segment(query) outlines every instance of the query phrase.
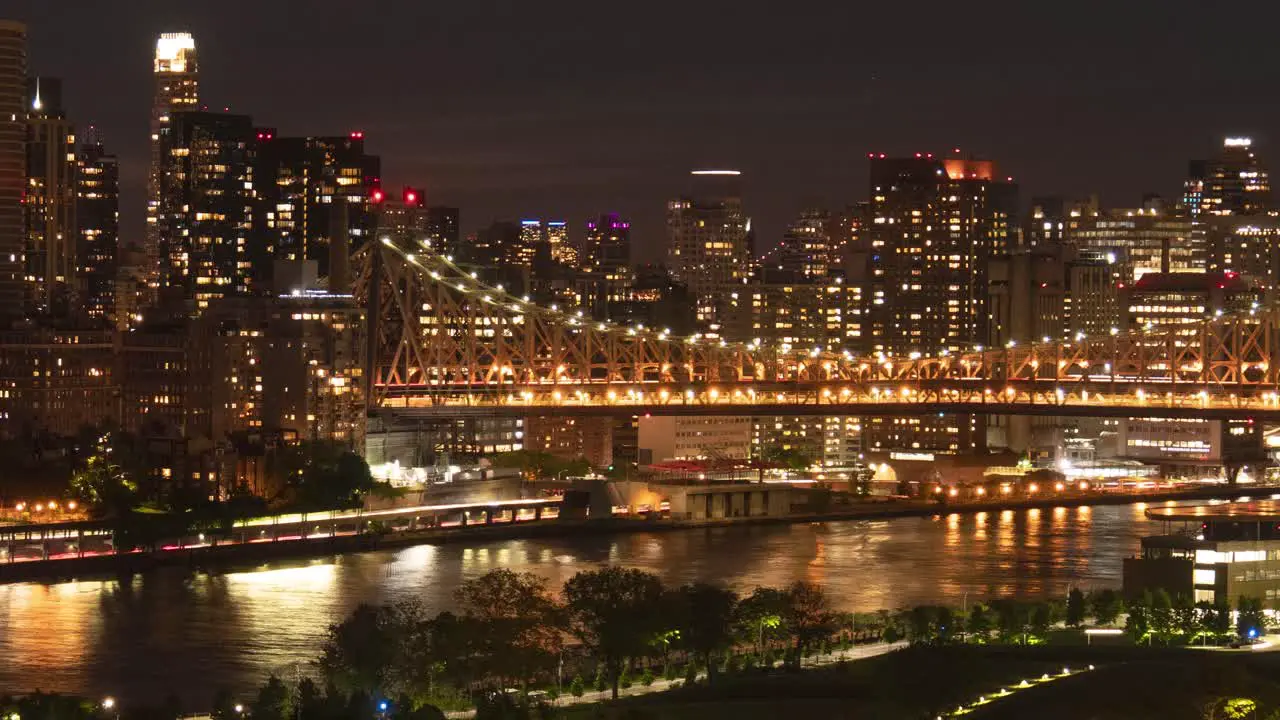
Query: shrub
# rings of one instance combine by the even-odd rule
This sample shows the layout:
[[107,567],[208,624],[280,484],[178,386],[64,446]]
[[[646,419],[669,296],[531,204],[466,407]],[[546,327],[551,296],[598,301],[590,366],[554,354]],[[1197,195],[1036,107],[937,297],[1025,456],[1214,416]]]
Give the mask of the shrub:
[[665,666],[663,674],[665,680],[671,681],[675,680],[680,676],[676,667],[673,663],[669,663]]
[[692,685],[696,683],[698,670],[696,664],[691,662],[686,665],[684,680],[686,685]]
[[777,660],[776,652],[770,648],[765,651],[763,658],[763,665],[767,668],[772,668]]
[[581,698],[585,693],[585,684],[583,679],[579,674],[573,678],[570,685],[569,692],[576,698]]
[[724,668],[726,673],[736,673],[742,669],[742,658],[738,655],[731,655],[727,660]]
[[593,684],[594,689],[597,691],[603,691],[609,689],[609,683],[602,665],[597,670]]
[[618,683],[620,688],[624,689],[629,688],[633,685],[633,681],[630,670],[629,668],[624,668],[619,676]]
[[655,680],[655,676],[650,668],[645,668],[640,678],[640,683],[647,687],[652,685]]
[[546,698],[554,703],[560,696],[560,692],[559,688],[555,686],[550,686],[546,691]]

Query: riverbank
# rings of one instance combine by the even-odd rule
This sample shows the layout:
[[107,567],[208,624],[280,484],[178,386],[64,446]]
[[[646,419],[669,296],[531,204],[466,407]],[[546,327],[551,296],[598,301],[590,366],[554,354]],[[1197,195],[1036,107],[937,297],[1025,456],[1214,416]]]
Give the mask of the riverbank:
[[328,536],[273,542],[227,544],[147,552],[29,561],[0,564],[0,584],[19,582],[58,582],[98,578],[127,577],[171,565],[211,572],[281,559],[323,557],[428,544],[442,545],[447,543],[645,532],[658,532],[745,525],[770,525],[882,519],[1067,507],[1262,497],[1280,493],[1280,486],[1216,486],[1131,494],[1076,494],[1044,498],[943,504],[909,501],[862,502],[821,512],[768,517],[746,517],[700,520],[680,520],[660,518],[613,518],[606,520],[557,519],[537,522],[478,525],[370,534]]

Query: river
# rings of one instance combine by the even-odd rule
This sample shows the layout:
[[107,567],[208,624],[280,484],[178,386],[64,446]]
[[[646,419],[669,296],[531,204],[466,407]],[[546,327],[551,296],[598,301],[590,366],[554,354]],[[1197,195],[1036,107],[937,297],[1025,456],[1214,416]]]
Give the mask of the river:
[[783,586],[799,578],[821,583],[840,609],[866,611],[929,602],[958,604],[994,596],[1062,596],[1072,587],[1119,587],[1122,559],[1136,552],[1139,537],[1157,529],[1138,504],[945,515],[939,517],[719,528],[548,539],[449,543],[274,564],[210,574],[167,568],[125,582],[111,581],[0,585],[0,692],[43,690],[119,697],[145,703],[173,692],[193,707],[207,707],[219,686],[244,694],[273,672],[291,676],[317,655],[327,628],[362,602],[381,603],[417,597],[431,609],[447,609],[458,584],[496,568],[534,572],[557,587],[574,573],[612,563],[652,571],[670,585],[695,580],[722,582],[744,593],[759,585]]

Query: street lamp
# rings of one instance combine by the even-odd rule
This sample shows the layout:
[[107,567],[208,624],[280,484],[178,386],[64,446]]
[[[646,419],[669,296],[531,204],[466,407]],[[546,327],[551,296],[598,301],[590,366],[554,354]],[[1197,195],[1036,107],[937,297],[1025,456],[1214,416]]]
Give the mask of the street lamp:
[[118,720],[119,716],[119,712],[115,712],[116,706],[116,702],[114,698],[110,696],[108,696],[103,699],[101,704],[104,710],[110,713]]
[[234,705],[234,712],[238,715],[243,714],[244,710],[244,706],[238,703]]

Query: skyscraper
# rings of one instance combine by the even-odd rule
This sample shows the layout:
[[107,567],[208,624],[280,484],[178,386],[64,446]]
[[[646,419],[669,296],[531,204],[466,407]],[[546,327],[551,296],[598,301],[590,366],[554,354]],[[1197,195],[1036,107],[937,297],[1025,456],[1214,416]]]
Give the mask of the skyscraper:
[[315,262],[320,276],[329,276],[330,239],[337,236],[332,209],[338,203],[346,203],[346,237],[357,247],[368,239],[377,223],[368,201],[380,180],[380,158],[365,154],[363,132],[354,132],[344,136],[320,137],[277,137],[273,131],[264,129],[254,135],[257,148],[254,181],[256,187],[254,233],[250,256],[258,282],[266,282],[273,260],[309,260]]
[[23,202],[25,179],[25,154],[24,149],[26,109],[24,102],[26,77],[26,26],[14,21],[0,20],[0,319],[10,320],[20,315],[23,303],[22,258],[25,240]]
[[1226,137],[1218,155],[1214,159],[1190,162],[1188,178],[1184,184],[1184,205],[1194,220],[1203,215],[1237,215],[1262,213],[1268,208],[1270,197],[1269,173],[1254,154],[1252,138],[1247,137]]
[[172,115],[177,112],[196,110],[199,102],[197,57],[194,37],[188,33],[163,33],[157,39],[153,68],[155,86],[150,121],[151,162],[149,168],[146,242],[144,248],[148,264],[148,283],[159,288],[162,262],[160,212],[163,173],[166,161],[163,148],[171,129]]
[[160,289],[167,300],[195,301],[193,309],[198,315],[212,298],[247,293],[254,284],[250,259],[255,199],[253,174],[258,131],[249,116],[201,112],[178,112],[169,119],[162,142],[161,180],[157,221],[162,259]]
[[607,315],[609,304],[621,302],[629,298],[629,291],[634,283],[634,272],[631,265],[630,223],[622,220],[616,214],[608,214],[588,221],[580,262],[589,288],[588,301],[594,315],[602,318]]
[[869,225],[871,279],[873,286],[871,313],[876,349],[895,355],[965,350],[987,341],[987,261],[1008,249],[1016,215],[1017,189],[1013,183],[997,177],[995,165],[990,161],[949,158],[944,160],[918,154],[915,158],[873,158],[871,162],[871,221]]
[[735,170],[696,170],[691,173],[693,187],[690,193],[667,203],[667,263],[674,279],[685,284],[697,299],[699,320],[709,321],[715,319],[715,293],[726,285],[739,281],[751,273],[751,253],[748,242],[751,220],[744,214],[740,188],[740,172]]
[[576,268],[578,264],[578,248],[570,242],[567,223],[562,220],[553,220],[547,222],[546,228],[547,238],[549,245],[551,260],[560,264]]
[[[906,158],[871,158],[867,270],[869,350],[899,356],[967,350],[987,342],[990,324],[988,267],[990,259],[1005,252],[1016,229],[1017,186],[997,176],[994,162],[957,157],[936,160],[930,153]],[[868,449],[906,448],[950,453],[966,451],[985,444],[985,422],[970,415],[922,418],[870,418],[864,426]]]
[[25,260],[26,309],[30,314],[65,316],[70,312],[75,288],[77,232],[76,214],[76,175],[75,132],[72,124],[67,120],[62,100],[62,83],[58,78],[35,77],[28,79],[27,102],[25,227],[26,231]]
[[91,129],[77,153],[76,213],[78,230],[78,243],[76,251],[78,284],[85,313],[91,318],[115,325],[117,318],[116,288],[119,251],[119,168],[116,156],[108,153]]

